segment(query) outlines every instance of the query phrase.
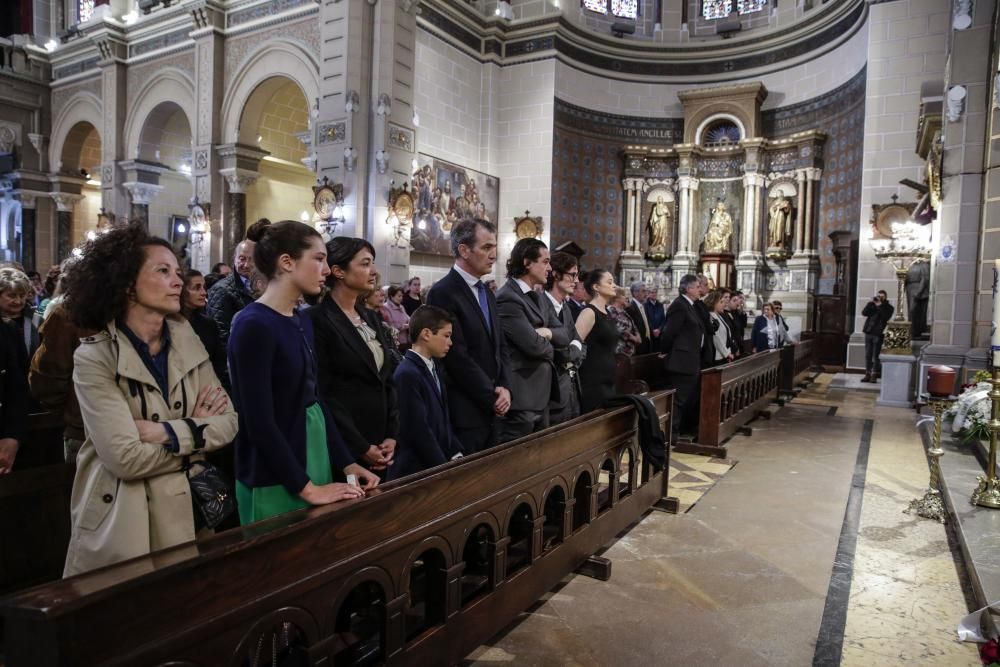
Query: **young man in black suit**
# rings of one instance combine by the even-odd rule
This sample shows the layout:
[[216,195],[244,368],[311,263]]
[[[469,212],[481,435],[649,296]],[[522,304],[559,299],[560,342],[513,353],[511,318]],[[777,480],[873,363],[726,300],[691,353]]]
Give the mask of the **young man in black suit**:
[[645,313],[644,303],[646,296],[646,285],[641,282],[633,282],[630,287],[631,298],[629,303],[625,308],[626,313],[632,321],[640,337],[640,342],[636,345],[635,355],[647,354],[650,350],[651,329]]
[[412,348],[406,352],[394,375],[394,381],[398,394],[400,432],[398,436],[395,461],[388,471],[386,479],[391,480],[422,471],[462,456],[462,448],[450,425],[447,390],[441,378],[442,373],[438,363],[445,358],[452,346],[452,318],[447,312],[433,306],[420,306],[411,317]]
[[710,335],[695,307],[700,293],[698,277],[688,273],[680,281],[679,294],[667,311],[666,324],[660,338],[662,353],[666,356],[667,385],[676,390],[675,403],[675,417],[672,421],[673,439],[677,439],[681,432],[697,427],[697,394],[701,368],[700,355],[704,342]]
[[543,303],[547,306],[549,322],[548,328],[552,331],[551,342],[553,346],[559,394],[549,404],[549,413],[550,424],[556,424],[571,420],[580,415],[579,387],[576,375],[583,358],[583,347],[575,327],[575,318],[570,309],[570,298],[579,282],[579,269],[577,259],[569,253],[557,252],[550,257],[550,273]]
[[457,436],[467,455],[497,445],[497,418],[506,414],[511,405],[510,382],[510,363],[499,319],[495,296],[480,279],[491,272],[497,256],[496,229],[491,223],[480,219],[466,219],[454,225],[450,237],[452,250],[456,260],[453,269],[432,287],[427,297],[427,303],[443,309],[454,317],[453,346],[444,362],[451,420]]
[[500,442],[510,441],[547,427],[549,423],[548,406],[553,393],[554,372],[552,339],[553,335],[542,300],[543,296],[539,288],[545,285],[548,278],[550,262],[549,251],[543,242],[535,238],[527,238],[516,241],[507,264],[508,280],[496,294],[502,328],[511,359],[512,401],[511,409],[500,421]]

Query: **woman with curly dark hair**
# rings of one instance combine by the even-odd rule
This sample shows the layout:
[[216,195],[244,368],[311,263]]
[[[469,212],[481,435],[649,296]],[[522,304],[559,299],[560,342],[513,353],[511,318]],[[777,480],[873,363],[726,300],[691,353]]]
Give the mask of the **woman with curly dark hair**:
[[[269,279],[262,297],[242,309],[234,319],[228,347],[228,359],[234,399],[239,410],[240,427],[236,445],[237,493],[241,523],[246,524],[312,505],[321,505],[363,497],[365,489],[376,487],[378,479],[355,462],[335,421],[319,399],[317,357],[311,320],[297,311],[298,302],[305,294],[319,294],[328,275],[327,252],[317,229],[297,221],[282,221],[249,231],[247,239],[255,243],[253,260],[257,270]],[[355,475],[363,486],[342,483],[346,475]]]
[[84,338],[74,355],[73,379],[87,438],[78,453],[71,503],[72,530],[64,574],[69,576],[194,540],[198,529],[185,468],[203,461],[204,452],[225,446],[234,439],[238,420],[203,346],[188,322],[179,316],[183,283],[176,258],[168,241],[148,235],[140,226],[129,226],[110,230],[85,246],[82,257],[67,277],[65,307],[77,327],[98,332]]

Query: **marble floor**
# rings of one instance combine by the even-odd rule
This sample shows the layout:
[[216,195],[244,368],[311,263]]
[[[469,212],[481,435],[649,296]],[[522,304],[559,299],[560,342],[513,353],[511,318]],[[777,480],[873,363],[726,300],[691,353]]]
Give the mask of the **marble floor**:
[[967,611],[965,589],[944,525],[902,513],[910,499],[923,493],[928,473],[912,410],[875,406],[876,393],[857,390],[835,376],[821,374],[807,390],[768,419],[755,421],[752,436],[736,436],[729,444],[728,463],[679,459],[672,474],[684,507],[676,516],[653,511],[602,553],[614,563],[608,583],[571,575],[499,635],[470,655],[465,664],[562,665],[978,665],[975,646],[956,642],[955,625]]

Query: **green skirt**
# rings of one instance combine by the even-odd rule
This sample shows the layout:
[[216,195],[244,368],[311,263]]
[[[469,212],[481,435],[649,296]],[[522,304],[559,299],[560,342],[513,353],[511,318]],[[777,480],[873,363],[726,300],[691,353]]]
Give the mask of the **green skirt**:
[[[309,504],[298,496],[291,493],[282,485],[251,488],[236,480],[236,493],[241,525],[245,525],[309,506]],[[328,451],[324,413],[319,404],[313,404],[306,409],[306,472],[312,483],[316,485],[330,484],[333,480]]]

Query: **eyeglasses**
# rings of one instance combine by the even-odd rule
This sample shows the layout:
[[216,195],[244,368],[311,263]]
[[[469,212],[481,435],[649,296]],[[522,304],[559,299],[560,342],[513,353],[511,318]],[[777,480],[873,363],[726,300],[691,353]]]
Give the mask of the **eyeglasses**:
[[566,277],[569,277],[574,279],[578,278],[579,274],[578,272],[569,272],[563,275]]

